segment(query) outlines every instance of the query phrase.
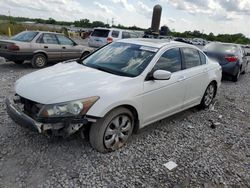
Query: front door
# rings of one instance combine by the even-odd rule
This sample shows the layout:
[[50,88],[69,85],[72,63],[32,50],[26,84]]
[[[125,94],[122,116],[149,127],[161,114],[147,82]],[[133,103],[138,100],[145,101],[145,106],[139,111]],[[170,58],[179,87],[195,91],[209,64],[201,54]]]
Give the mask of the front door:
[[61,45],[61,49],[62,59],[65,60],[80,58],[81,57],[82,49],[70,39],[62,35],[57,35],[58,40],[60,45]]
[[155,65],[152,71],[159,70],[164,70],[168,71],[172,73],[170,80],[147,80],[144,82],[143,111],[143,118],[144,120],[143,124],[145,125],[155,121],[161,119],[178,111],[182,108],[183,102],[185,96],[186,90],[185,77],[183,77],[182,60],[179,47],[165,51]]

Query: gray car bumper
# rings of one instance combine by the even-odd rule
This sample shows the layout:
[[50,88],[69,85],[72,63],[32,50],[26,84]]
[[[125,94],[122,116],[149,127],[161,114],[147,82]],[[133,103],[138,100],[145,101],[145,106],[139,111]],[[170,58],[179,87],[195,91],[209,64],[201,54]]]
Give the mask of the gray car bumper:
[[5,103],[6,103],[7,112],[13,121],[20,125],[21,126],[29,129],[34,131],[38,131],[40,134],[42,131],[42,126],[43,124],[36,121],[22,112],[10,102],[10,99],[6,99]]
[[90,122],[86,119],[82,119],[81,122],[68,121],[62,122],[45,123],[39,122],[27,115],[11,102],[11,100],[7,98],[5,102],[6,104],[7,112],[11,119],[19,125],[23,127],[27,128],[33,131],[40,132],[38,133],[52,134],[56,136],[61,136],[66,137],[76,132],[83,126],[89,123]]

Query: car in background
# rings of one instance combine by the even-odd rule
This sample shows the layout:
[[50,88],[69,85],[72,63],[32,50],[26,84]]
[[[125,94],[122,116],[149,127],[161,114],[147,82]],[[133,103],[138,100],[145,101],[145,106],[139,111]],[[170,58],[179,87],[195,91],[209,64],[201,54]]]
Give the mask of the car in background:
[[222,68],[222,73],[226,75],[230,75],[231,76],[233,81],[237,82],[240,76],[240,74],[244,74],[246,72],[248,64],[247,57],[248,54],[245,53],[241,46],[237,44],[227,43],[216,42],[212,42],[208,44],[203,48],[204,53],[209,57],[218,61]]
[[24,31],[14,36],[8,40],[0,40],[0,56],[17,64],[22,64],[26,60],[31,60],[31,63],[34,68],[42,68],[46,66],[48,62],[56,62],[68,60],[73,59],[80,58],[88,54],[94,50],[92,49],[78,44],[71,39],[61,34],[52,32],[36,31]]
[[100,27],[94,29],[89,38],[88,45],[91,47],[98,48],[103,46],[114,41],[116,41],[120,39],[133,38],[137,38],[139,37],[137,33],[133,31],[121,30],[122,29],[112,28],[100,28]]
[[221,83],[221,67],[218,63],[211,60],[200,50],[195,46],[177,42],[167,42],[163,40],[151,39],[125,39],[111,43],[80,60],[76,61],[60,63],[54,66],[37,71],[20,78],[15,85],[15,94],[6,100],[7,110],[11,118],[20,125],[33,129],[40,133],[68,136],[77,132],[88,131],[91,146],[100,152],[107,152],[119,149],[128,141],[133,132],[166,117],[197,105],[203,108],[209,107],[212,102]]

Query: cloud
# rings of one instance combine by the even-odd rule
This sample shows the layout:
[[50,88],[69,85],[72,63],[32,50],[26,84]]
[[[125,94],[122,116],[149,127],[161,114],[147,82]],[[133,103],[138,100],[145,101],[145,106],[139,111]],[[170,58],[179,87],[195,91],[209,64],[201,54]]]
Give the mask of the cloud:
[[122,7],[126,9],[126,10],[131,12],[134,11],[135,11],[135,7],[131,4],[129,4],[127,0],[112,0],[113,3],[116,3],[122,5]]
[[111,9],[107,7],[107,6],[95,1],[94,4],[100,8],[102,10],[109,14],[113,14],[112,10],[109,10]]
[[152,12],[153,12],[152,8],[151,8],[145,4],[141,1],[138,1],[137,6],[136,8],[138,13],[144,15],[146,18],[151,19],[152,17]]
[[175,23],[176,21],[176,19],[172,18],[168,18],[168,21],[171,23]]

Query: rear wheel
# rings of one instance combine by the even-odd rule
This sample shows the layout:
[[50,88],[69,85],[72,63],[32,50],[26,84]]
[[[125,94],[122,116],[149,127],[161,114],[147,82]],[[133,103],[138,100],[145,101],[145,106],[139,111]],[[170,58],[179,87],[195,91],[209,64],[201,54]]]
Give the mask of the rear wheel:
[[248,66],[248,61],[247,63],[244,70],[241,74],[245,74],[247,70]]
[[241,69],[239,69],[237,73],[235,73],[237,74],[233,76],[232,79],[234,82],[237,82],[239,79],[241,73]]
[[14,61],[15,64],[19,64],[19,65],[24,63],[24,61]]
[[47,58],[44,54],[38,53],[40,54],[35,54],[32,59],[31,62],[33,68],[42,68],[46,66],[47,64]]
[[123,147],[130,137],[132,133],[134,125],[134,118],[132,113],[128,109],[124,108],[121,107],[113,110],[104,117],[92,125],[91,124],[89,135],[89,139],[91,144],[93,148],[100,152],[105,153],[110,151],[114,151],[122,147]]
[[215,96],[216,92],[216,85],[213,81],[212,83],[210,83],[205,92],[201,102],[200,104],[200,108],[201,107],[204,109],[209,107],[213,100]]

